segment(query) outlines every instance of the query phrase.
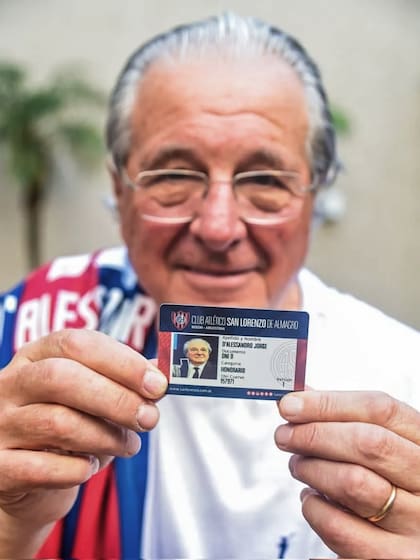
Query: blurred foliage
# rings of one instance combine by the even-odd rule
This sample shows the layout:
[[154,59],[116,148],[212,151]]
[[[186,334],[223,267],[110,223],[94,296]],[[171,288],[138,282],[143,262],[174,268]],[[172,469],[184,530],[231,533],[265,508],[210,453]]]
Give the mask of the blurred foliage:
[[20,186],[22,207],[25,217],[26,233],[25,237],[29,268],[35,268],[41,261],[40,234],[41,227],[40,214],[48,192],[54,167],[59,161],[59,154],[64,150],[71,154],[77,163],[85,167],[91,167],[99,163],[104,152],[102,134],[94,124],[84,116],[88,108],[103,109],[105,96],[87,81],[76,68],[67,68],[59,71],[43,86],[31,86],[24,68],[17,64],[0,60],[0,151],[13,184]]
[[350,121],[344,110],[336,106],[332,106],[331,111],[334,127],[338,135],[343,136],[350,134],[351,128]]

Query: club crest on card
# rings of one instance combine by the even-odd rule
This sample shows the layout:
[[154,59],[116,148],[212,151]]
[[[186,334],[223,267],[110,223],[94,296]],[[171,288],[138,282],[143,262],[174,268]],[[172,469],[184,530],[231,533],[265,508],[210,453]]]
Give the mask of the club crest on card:
[[179,311],[173,312],[171,314],[171,318],[172,322],[176,329],[181,330],[185,329],[188,325],[190,320],[190,314],[191,313],[180,310]]

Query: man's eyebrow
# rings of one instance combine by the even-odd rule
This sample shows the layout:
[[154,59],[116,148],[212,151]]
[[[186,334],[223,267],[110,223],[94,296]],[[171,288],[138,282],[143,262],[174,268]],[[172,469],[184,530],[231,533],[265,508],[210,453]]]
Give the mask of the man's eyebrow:
[[145,169],[155,169],[164,168],[172,162],[176,160],[182,160],[186,165],[190,165],[191,167],[203,169],[203,163],[191,149],[177,145],[170,145],[160,148],[156,154],[152,157],[142,162],[142,167]]
[[[146,158],[141,163],[141,167],[146,170],[155,169],[162,169],[174,163],[185,165],[202,171],[206,171],[206,165],[191,148],[175,144],[171,144],[160,148],[151,158]],[[280,154],[262,148],[250,152],[242,157],[235,165],[237,171],[245,171],[249,170],[253,167],[257,167],[280,170],[285,169],[290,169],[290,164],[288,165],[285,160]]]
[[262,166],[266,168],[278,170],[287,169],[288,167],[283,157],[276,153],[263,149],[259,149],[246,155],[240,160],[236,166],[238,170],[247,170],[252,167],[257,166]]

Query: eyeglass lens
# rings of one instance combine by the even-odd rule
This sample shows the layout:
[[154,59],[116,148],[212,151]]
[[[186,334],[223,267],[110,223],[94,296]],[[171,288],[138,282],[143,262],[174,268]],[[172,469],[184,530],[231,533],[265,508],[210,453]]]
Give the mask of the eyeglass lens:
[[[146,214],[153,216],[193,217],[198,210],[201,203],[210,187],[207,175],[197,172],[157,170],[140,174],[136,183],[141,192],[142,203]],[[281,216],[285,213],[289,213],[296,204],[297,195],[299,188],[295,174],[272,171],[254,172],[249,172],[235,175],[232,182],[235,195],[242,217],[246,219],[272,220],[274,216]]]

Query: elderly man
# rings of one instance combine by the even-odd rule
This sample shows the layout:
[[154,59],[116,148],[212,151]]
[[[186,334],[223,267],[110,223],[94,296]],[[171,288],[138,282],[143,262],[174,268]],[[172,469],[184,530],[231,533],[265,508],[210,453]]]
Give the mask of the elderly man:
[[185,377],[196,379],[217,379],[217,369],[215,364],[209,361],[212,350],[212,348],[208,341],[200,338],[193,338],[186,341],[183,347],[184,356],[186,357],[181,359],[181,363],[177,366],[174,373],[176,376]]
[[[230,14],[173,30],[153,39],[132,55],[113,89],[107,135],[111,155],[110,171],[126,249],[57,260],[36,272],[1,299],[2,366],[0,378],[0,553],[2,557],[261,558],[330,556],[418,558],[420,552],[420,336],[365,304],[336,292],[302,268],[308,246],[315,192],[336,175],[335,139],[327,101],[317,68],[297,42],[279,29]],[[284,421],[271,436],[279,420],[272,402],[165,396],[166,381],[151,359],[156,356],[156,305],[162,302],[305,309],[311,316],[306,380],[313,389],[284,397],[278,406]]]

